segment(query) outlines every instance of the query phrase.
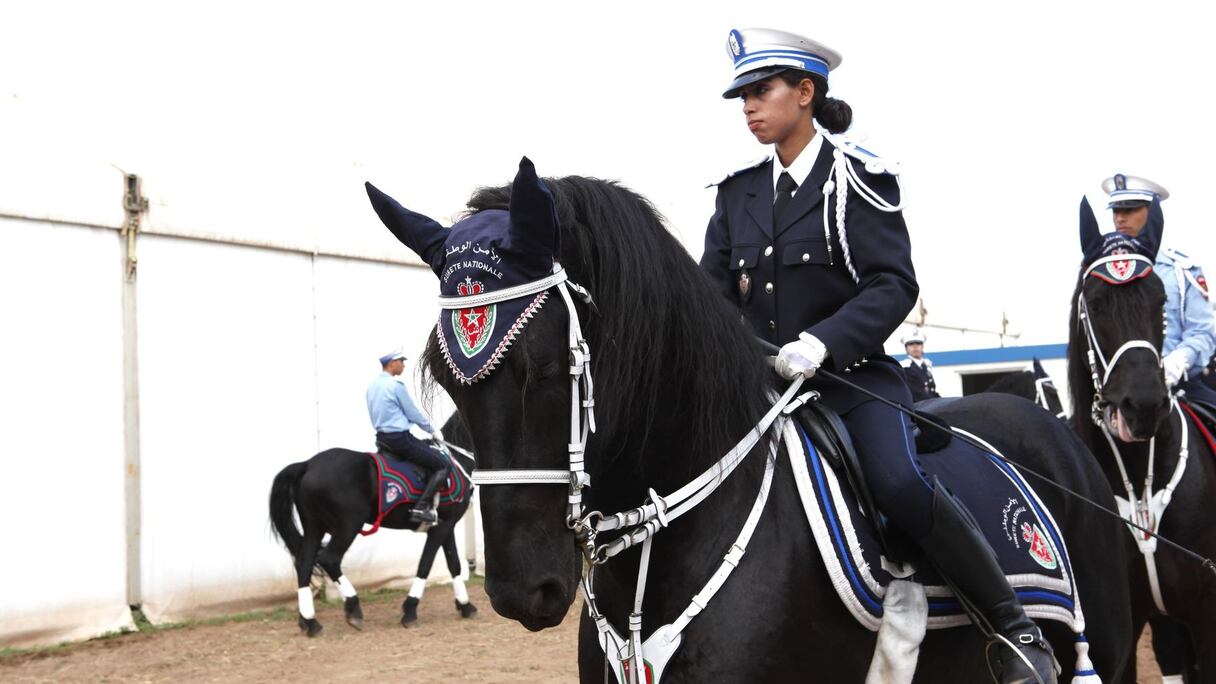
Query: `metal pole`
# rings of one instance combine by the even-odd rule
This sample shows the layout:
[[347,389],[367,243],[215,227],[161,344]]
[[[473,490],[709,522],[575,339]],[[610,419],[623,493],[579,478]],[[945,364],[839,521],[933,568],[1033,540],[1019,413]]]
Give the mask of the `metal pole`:
[[124,420],[125,504],[127,575],[127,604],[136,607],[142,603],[141,522],[141,460],[140,453],[137,297],[137,270],[136,239],[139,229],[141,215],[148,207],[147,199],[142,196],[140,177],[134,174],[126,174],[124,180],[125,188],[123,204],[128,218],[120,233],[123,250],[122,265],[123,280],[122,299]]

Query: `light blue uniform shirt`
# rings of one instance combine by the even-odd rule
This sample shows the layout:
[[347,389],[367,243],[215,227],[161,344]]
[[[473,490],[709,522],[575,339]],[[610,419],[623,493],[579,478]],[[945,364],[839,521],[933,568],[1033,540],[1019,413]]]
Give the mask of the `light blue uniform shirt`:
[[1216,350],[1216,321],[1205,289],[1206,283],[1201,269],[1189,257],[1173,249],[1167,248],[1160,250],[1153,269],[1164,283],[1166,295],[1165,313],[1166,321],[1163,355],[1178,349],[1184,350],[1188,358],[1187,378],[1199,378],[1203,368]]
[[388,372],[383,372],[370,383],[366,393],[366,399],[370,418],[376,432],[401,432],[408,431],[412,425],[418,425],[429,433],[435,431],[428,419],[416,406],[405,389],[404,385]]

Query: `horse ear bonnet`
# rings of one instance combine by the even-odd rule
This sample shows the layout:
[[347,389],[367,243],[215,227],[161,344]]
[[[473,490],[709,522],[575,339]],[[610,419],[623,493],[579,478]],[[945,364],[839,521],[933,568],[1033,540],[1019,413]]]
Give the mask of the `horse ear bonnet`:
[[1092,269],[1089,274],[1111,284],[1120,284],[1139,279],[1152,271],[1151,261],[1155,261],[1160,244],[1164,223],[1159,199],[1152,199],[1146,224],[1138,236],[1130,237],[1116,231],[1102,235],[1099,229],[1096,218],[1087,200],[1082,198],[1080,210],[1080,239],[1083,252],[1084,267],[1089,268],[1101,258],[1123,254],[1137,254],[1147,258],[1150,263],[1137,260],[1116,260],[1106,262]]
[[[525,157],[521,161],[510,195],[509,210],[489,209],[472,214],[453,225],[436,256],[441,296],[456,297],[490,294],[543,279],[553,274],[559,246],[559,228],[553,195],[542,179],[538,178],[532,162]],[[436,339],[452,372],[461,383],[471,384],[483,379],[500,364],[513,342],[547,299],[549,292],[544,291],[503,301],[464,309],[441,309]]]
[[416,253],[438,276],[442,260],[441,248],[448,233],[439,223],[430,218],[407,209],[391,197],[381,191],[369,182],[365,182],[365,187],[373,208],[384,224],[400,242]]

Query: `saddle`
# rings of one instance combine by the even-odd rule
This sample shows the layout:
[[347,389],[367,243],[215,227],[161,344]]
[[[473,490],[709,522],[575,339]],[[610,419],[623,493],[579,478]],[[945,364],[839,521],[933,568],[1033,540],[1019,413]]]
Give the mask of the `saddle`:
[[[883,554],[892,561],[902,563],[914,558],[918,553],[915,543],[904,533],[895,528],[878,509],[867,483],[857,454],[842,418],[834,410],[817,400],[811,400],[802,405],[795,415],[799,423],[815,447],[837,474],[843,475],[858,502],[864,516],[872,522]],[[953,438],[948,423],[941,417],[923,410],[917,410],[914,417],[916,447],[919,454],[933,453],[944,449]]]

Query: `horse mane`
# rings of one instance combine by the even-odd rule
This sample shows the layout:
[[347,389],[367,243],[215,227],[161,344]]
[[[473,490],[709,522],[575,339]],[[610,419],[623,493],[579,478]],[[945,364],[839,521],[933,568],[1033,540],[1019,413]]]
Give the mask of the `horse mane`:
[[[1093,309],[1100,308],[1102,323],[1121,331],[1129,331],[1129,337],[1152,320],[1149,311],[1155,306],[1154,299],[1164,300],[1164,285],[1154,272],[1145,277],[1118,285],[1101,284],[1093,289],[1091,298],[1087,300],[1092,314],[1099,316]],[[1080,275],[1073,293],[1069,321],[1070,331],[1067,352],[1068,377],[1074,429],[1087,444],[1103,444],[1090,416],[1094,390],[1090,366],[1086,354],[1088,342],[1080,322],[1078,306],[1080,295],[1086,283],[1086,277]],[[1150,326],[1152,333],[1149,339],[1160,350],[1164,334],[1162,326]],[[1082,263],[1082,275],[1086,265]]]
[[[615,182],[577,176],[544,179],[554,198],[561,228],[561,261],[572,281],[587,288],[595,301],[592,310],[584,316],[583,329],[591,346],[596,395],[596,416],[600,434],[611,436],[612,452],[603,455],[610,460],[629,450],[640,454],[656,430],[667,427],[664,422],[678,417],[680,435],[692,452],[708,455],[738,440],[762,416],[765,391],[773,381],[749,329],[682,246],[666,229],[663,218],[647,199]],[[469,213],[508,208],[511,186],[480,188],[468,202]],[[430,362],[439,352],[432,336],[422,366],[428,370],[444,366]]]

